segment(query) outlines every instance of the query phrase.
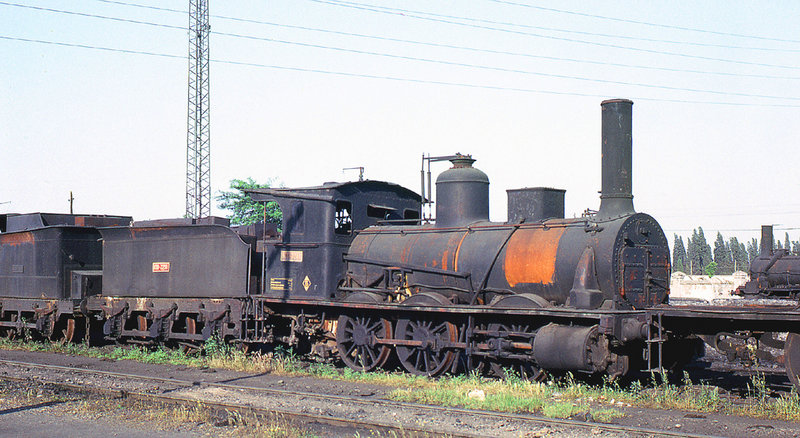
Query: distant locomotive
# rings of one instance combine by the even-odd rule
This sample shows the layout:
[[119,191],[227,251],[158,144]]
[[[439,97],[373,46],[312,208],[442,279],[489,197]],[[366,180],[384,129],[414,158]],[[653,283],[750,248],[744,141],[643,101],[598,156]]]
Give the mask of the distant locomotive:
[[[742,337],[778,330],[800,332],[800,312],[695,310],[668,305],[669,249],[662,229],[652,216],[634,212],[632,200],[632,101],[618,99],[602,102],[602,186],[600,210],[571,220],[564,217],[564,191],[550,188],[509,189],[508,220],[502,223],[488,221],[488,177],[474,166],[470,155],[454,155],[452,167],[437,178],[436,223],[421,221],[422,197],[398,185],[377,181],[330,183],[308,188],[249,190],[255,202],[277,202],[284,216],[279,229],[262,224],[231,228],[223,218],[185,219],[137,222],[122,216],[0,215],[0,330],[13,337],[26,330],[50,339],[158,343],[195,348],[214,335],[241,346],[287,344],[298,352],[326,360],[340,359],[354,370],[373,370],[385,365],[393,354],[410,373],[433,376],[467,370],[492,370],[499,374],[510,368],[533,379],[548,371],[578,371],[619,376],[634,370],[656,371],[691,356],[692,334],[715,334],[729,329],[734,318]],[[800,387],[800,335],[790,335],[786,344],[788,376]]]
[[770,224],[762,226],[760,252],[758,256],[751,261],[749,271],[750,279],[747,283],[736,290],[736,294],[748,297],[758,296],[797,299],[800,292],[800,256],[793,254],[787,249],[773,249],[773,228]]

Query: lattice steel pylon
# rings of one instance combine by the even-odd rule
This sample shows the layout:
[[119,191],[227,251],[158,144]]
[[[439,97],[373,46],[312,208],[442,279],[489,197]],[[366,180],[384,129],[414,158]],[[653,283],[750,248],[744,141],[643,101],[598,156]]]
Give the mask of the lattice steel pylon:
[[209,216],[211,203],[210,166],[210,132],[209,37],[210,33],[208,0],[190,0],[189,48],[188,119],[186,178],[186,217],[196,218]]

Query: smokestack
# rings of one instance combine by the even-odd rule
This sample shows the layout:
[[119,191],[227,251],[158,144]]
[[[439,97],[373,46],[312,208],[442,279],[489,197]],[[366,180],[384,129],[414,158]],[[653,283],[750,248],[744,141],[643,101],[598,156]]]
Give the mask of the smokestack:
[[602,112],[602,179],[601,202],[597,219],[610,219],[634,213],[632,198],[632,101],[625,99],[613,99],[601,102]]
[[773,225],[762,225],[761,230],[760,255],[771,255],[773,252]]

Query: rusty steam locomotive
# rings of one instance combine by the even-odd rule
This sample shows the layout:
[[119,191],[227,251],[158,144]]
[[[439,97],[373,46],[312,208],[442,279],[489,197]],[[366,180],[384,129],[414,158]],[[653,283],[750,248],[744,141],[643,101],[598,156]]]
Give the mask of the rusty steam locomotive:
[[[12,337],[27,329],[48,338],[126,341],[196,346],[213,335],[241,345],[290,345],[300,352],[326,360],[339,359],[355,370],[373,370],[384,366],[393,354],[410,373],[432,376],[462,370],[514,370],[534,378],[546,371],[571,370],[620,376],[632,370],[657,370],[685,359],[696,334],[713,334],[728,330],[756,335],[769,331],[800,332],[800,312],[682,308],[668,305],[670,264],[668,243],[656,219],[632,209],[632,101],[619,99],[602,102],[602,185],[600,209],[577,218],[564,218],[564,190],[548,188],[508,190],[508,221],[501,223],[488,221],[488,177],[474,166],[470,155],[452,156],[452,167],[437,178],[436,222],[421,221],[421,196],[398,185],[375,180],[290,189],[253,189],[249,194],[257,202],[277,202],[284,216],[279,230],[264,224],[233,228],[217,219],[134,222],[122,216],[0,215],[0,330]],[[800,368],[800,342],[787,342],[787,370],[795,385]]]

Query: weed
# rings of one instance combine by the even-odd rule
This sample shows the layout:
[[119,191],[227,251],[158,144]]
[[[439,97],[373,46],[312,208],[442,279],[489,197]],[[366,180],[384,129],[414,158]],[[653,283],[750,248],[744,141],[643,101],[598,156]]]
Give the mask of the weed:
[[[681,384],[672,384],[665,373],[651,374],[648,381],[634,381],[624,386],[617,381],[606,379],[599,385],[591,385],[569,373],[559,378],[552,378],[546,383],[530,382],[512,369],[507,371],[503,380],[487,379],[476,373],[435,379],[385,371],[365,372],[337,368],[329,364],[306,364],[290,349],[277,349],[271,353],[247,355],[217,339],[211,339],[204,344],[201,355],[188,355],[176,350],[136,346],[93,348],[78,344],[41,343],[0,339],[0,349],[40,351],[152,363],[227,369],[246,372],[312,376],[322,378],[355,381],[394,387],[388,397],[395,400],[519,413],[538,413],[559,418],[588,415],[598,421],[611,421],[625,414],[612,408],[623,406],[685,410],[800,421],[800,395],[794,390],[789,396],[770,397],[765,375],[756,372],[751,378],[746,403],[734,403],[721,395],[719,388],[704,382],[693,382],[688,374],[684,373]],[[474,390],[483,391],[483,397],[470,397],[469,393]]]

